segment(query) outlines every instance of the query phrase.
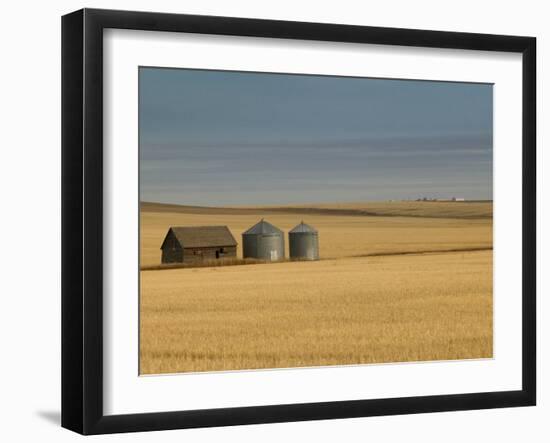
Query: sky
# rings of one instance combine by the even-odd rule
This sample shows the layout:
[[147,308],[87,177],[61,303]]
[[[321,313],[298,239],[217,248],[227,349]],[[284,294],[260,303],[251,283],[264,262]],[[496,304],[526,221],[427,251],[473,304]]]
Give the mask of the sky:
[[139,79],[140,200],[145,201],[205,206],[290,204],[325,202],[347,202],[457,197],[480,200],[492,199],[493,90],[490,84],[237,72],[140,67]]

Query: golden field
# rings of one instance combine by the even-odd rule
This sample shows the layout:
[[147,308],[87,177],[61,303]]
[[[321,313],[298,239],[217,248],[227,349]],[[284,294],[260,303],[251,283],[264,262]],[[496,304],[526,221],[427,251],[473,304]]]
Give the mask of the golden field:
[[[344,209],[335,205],[328,208],[321,205],[304,209],[299,207],[257,208],[206,208],[149,204],[142,204],[140,253],[141,266],[160,265],[160,247],[169,226],[227,225],[239,244],[238,255],[242,257],[241,242],[241,233],[263,218],[286,232],[303,220],[319,230],[320,253],[322,258],[338,258],[377,253],[432,251],[455,249],[490,248],[492,244],[492,203],[410,202],[378,202],[362,204],[346,204]],[[449,213],[454,214],[454,218],[447,218]],[[362,215],[366,212],[374,215]]]
[[169,226],[228,225],[240,245],[240,234],[262,217],[287,232],[302,219],[319,230],[321,260],[316,262],[290,262],[221,267],[141,271],[140,328],[140,370],[142,374],[354,364],[407,361],[487,358],[492,356],[492,203],[410,202],[376,202],[338,205],[292,206],[273,208],[196,208],[142,203],[141,216],[141,266],[160,264],[160,245]]

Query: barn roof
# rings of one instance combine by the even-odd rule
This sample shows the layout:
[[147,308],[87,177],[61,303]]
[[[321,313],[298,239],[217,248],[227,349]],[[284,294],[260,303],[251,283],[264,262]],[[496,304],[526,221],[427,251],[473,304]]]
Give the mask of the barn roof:
[[256,224],[243,233],[243,235],[256,235],[260,234],[264,235],[275,234],[283,234],[283,231],[282,231],[273,225],[261,218],[261,221]]
[[[203,247],[236,246],[237,243],[227,226],[196,226],[194,227],[171,227],[168,232],[167,238],[171,230],[178,241],[183,248]],[[163,248],[164,242],[162,243],[161,249]]]
[[317,233],[318,231],[310,225],[306,224],[302,221],[302,222],[289,231],[289,233]]

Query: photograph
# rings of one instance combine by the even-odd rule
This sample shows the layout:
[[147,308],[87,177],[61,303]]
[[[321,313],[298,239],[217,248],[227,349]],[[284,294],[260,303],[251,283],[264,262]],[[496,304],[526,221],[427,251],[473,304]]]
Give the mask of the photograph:
[[415,79],[354,77],[300,73],[255,72],[139,66],[139,374],[147,375],[380,364],[493,359],[493,84]]

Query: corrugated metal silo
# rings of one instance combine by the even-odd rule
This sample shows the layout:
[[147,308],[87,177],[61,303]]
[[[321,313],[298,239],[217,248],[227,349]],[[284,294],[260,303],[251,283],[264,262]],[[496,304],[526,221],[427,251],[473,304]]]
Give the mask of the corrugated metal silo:
[[319,260],[319,250],[318,231],[311,226],[302,222],[289,231],[289,243],[290,257],[291,259],[312,260]]
[[276,227],[262,219],[262,220],[242,234],[243,243],[243,258],[254,258],[272,261],[283,260],[285,256],[284,239],[284,233]]

